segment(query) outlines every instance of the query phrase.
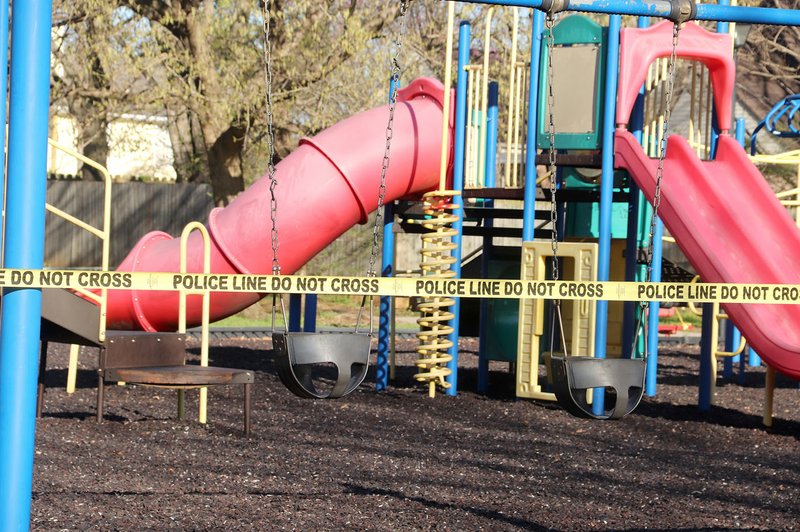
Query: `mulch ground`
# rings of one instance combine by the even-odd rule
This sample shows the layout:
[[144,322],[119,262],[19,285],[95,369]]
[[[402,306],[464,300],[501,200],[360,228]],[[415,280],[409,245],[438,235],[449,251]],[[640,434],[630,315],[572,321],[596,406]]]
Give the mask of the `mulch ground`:
[[[140,387],[108,387],[106,393],[106,421],[99,426],[94,420],[96,351],[82,350],[77,392],[65,394],[67,347],[51,345],[44,418],[37,423],[32,512],[32,530],[421,530],[752,529],[787,530],[800,526],[800,393],[796,382],[779,379],[773,429],[761,427],[764,370],[750,368],[742,383],[719,381],[715,406],[707,414],[697,411],[698,347],[681,344],[661,351],[658,396],[644,400],[635,413],[618,422],[601,422],[574,418],[553,404],[513,399],[513,379],[498,362],[489,397],[474,393],[476,355],[473,341],[462,345],[459,396],[430,398],[413,380],[413,341],[400,341],[398,378],[388,392],[375,393],[373,375],[352,395],[336,401],[311,401],[292,396],[277,379],[269,340],[216,340],[211,351],[212,365],[255,369],[253,435],[241,434],[241,387],[211,389],[208,426],[175,419],[175,391]],[[190,393],[188,413],[196,413],[197,392]]]

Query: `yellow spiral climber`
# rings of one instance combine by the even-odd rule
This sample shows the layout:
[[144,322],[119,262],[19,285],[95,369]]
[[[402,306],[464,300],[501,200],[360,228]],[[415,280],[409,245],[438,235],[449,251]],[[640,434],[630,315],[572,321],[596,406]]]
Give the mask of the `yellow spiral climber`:
[[[419,307],[421,316],[417,321],[421,329],[417,336],[421,342],[417,350],[420,356],[416,362],[419,371],[415,377],[417,381],[428,383],[430,398],[435,396],[437,384],[446,390],[450,385],[445,379],[452,371],[445,366],[453,357],[447,353],[453,344],[447,336],[454,331],[450,323],[454,316],[448,309],[456,302],[450,297],[436,297],[423,300]],[[454,212],[460,207],[452,202],[452,198],[461,192],[448,190],[441,190],[427,193],[424,197],[424,212],[427,218],[421,223],[429,232],[422,235],[422,272],[424,277],[449,278],[456,275],[451,266],[456,260],[452,253],[456,246],[451,239],[458,233],[451,225],[459,219],[459,214]]]

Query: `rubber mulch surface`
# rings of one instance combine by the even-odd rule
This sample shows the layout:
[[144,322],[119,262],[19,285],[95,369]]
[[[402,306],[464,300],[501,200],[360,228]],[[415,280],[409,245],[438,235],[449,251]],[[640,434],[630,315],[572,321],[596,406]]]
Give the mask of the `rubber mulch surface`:
[[[778,378],[773,429],[761,427],[764,368],[749,368],[742,382],[719,378],[714,408],[704,414],[697,410],[698,347],[678,344],[660,352],[658,393],[622,421],[604,422],[574,418],[552,403],[513,399],[513,380],[504,363],[493,363],[490,396],[475,394],[476,344],[470,339],[461,345],[458,397],[429,397],[413,379],[414,341],[399,341],[397,378],[387,392],[375,393],[373,369],[364,385],[348,397],[333,401],[314,401],[293,397],[276,378],[270,340],[217,340],[210,351],[213,365],[255,369],[253,434],[243,436],[241,386],[211,388],[208,425],[176,420],[174,390],[139,387],[107,387],[105,423],[94,422],[96,350],[82,350],[77,392],[65,394],[67,347],[51,344],[44,415],[37,425],[31,527],[35,530],[517,530],[657,529],[710,530],[745,529],[792,530],[800,523],[800,392],[796,382]],[[190,392],[187,411],[196,417],[197,392]]]

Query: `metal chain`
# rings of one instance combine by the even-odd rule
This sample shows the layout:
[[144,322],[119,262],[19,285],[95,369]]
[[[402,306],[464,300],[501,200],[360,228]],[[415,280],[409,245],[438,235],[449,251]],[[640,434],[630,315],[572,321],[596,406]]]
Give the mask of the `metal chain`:
[[[668,78],[665,99],[664,119],[661,139],[659,145],[658,164],[656,172],[656,182],[653,200],[653,210],[649,228],[647,255],[647,267],[646,282],[652,282],[653,268],[653,248],[659,209],[661,201],[661,193],[667,142],[671,116],[671,104],[674,88],[678,43],[681,24],[675,23],[673,28],[672,47],[668,65]],[[641,301],[642,308],[646,308],[646,302]]]
[[[554,12],[550,11],[546,16],[545,22],[547,50],[547,87],[548,91],[547,98],[548,124],[548,171],[550,175],[550,209],[552,262],[552,277],[555,282],[560,279],[558,252],[558,234],[557,191],[557,179],[554,114],[553,51],[555,44],[553,31],[554,25]],[[551,320],[550,341],[550,353],[552,357],[555,347],[556,325],[560,334],[563,351],[568,356],[566,340],[561,309],[561,301],[556,299],[553,303],[554,316]]]
[[[390,152],[393,133],[393,125],[397,99],[397,95],[401,71],[399,64],[399,58],[402,47],[402,41],[406,31],[406,14],[410,0],[400,0],[399,11],[401,23],[400,31],[394,43],[395,49],[391,62],[389,115],[386,130],[386,136],[385,147],[382,164],[375,221],[373,227],[371,251],[367,271],[367,277],[377,277],[376,266],[379,242],[379,232],[384,215],[384,205],[387,187],[386,180],[390,162]],[[368,296],[363,296],[357,317],[355,329],[358,332]],[[373,331],[374,298],[369,296],[370,305],[369,314],[369,334],[372,335]]]
[[276,171],[274,162],[275,150],[274,129],[273,125],[272,64],[271,44],[270,37],[271,13],[269,6],[270,0],[262,0],[263,34],[264,73],[266,90],[265,105],[267,117],[268,173],[269,178],[271,230],[271,240],[273,256],[272,261],[272,272],[274,276],[280,274],[280,265],[278,259],[277,203],[276,190],[278,183],[276,177]]
[[393,134],[393,126],[401,69],[399,65],[399,57],[403,44],[402,40],[406,30],[406,14],[408,6],[408,0],[400,0],[400,10],[401,28],[395,43],[395,51],[391,61],[390,94],[389,116],[386,131],[386,139],[381,172],[375,221],[373,229],[371,253],[367,271],[367,277],[375,277],[377,273],[375,267],[379,242],[379,231],[384,215],[384,206],[386,191],[386,179],[390,161],[390,151]]
[[[274,127],[273,125],[272,62],[270,33],[271,25],[271,12],[269,8],[269,0],[262,0],[263,31],[264,79],[266,88],[265,103],[267,118],[268,171],[270,199],[271,236],[272,254],[272,275],[280,275],[281,270],[278,258],[277,204],[276,193],[278,182],[276,176],[276,170],[274,162],[275,152]],[[288,321],[283,297],[273,293],[272,304],[272,331],[275,332],[276,312],[276,303],[279,299],[284,325],[284,331],[288,333]]]
[[548,122],[548,157],[550,179],[550,197],[551,244],[553,257],[552,264],[552,274],[553,280],[558,281],[560,276],[558,260],[558,235],[557,226],[558,220],[556,196],[557,189],[556,176],[557,172],[556,167],[555,133],[553,101],[554,97],[553,88],[553,49],[555,45],[553,32],[554,18],[552,13],[547,13],[545,24],[547,39],[547,83],[548,91],[547,100]]
[[[658,163],[656,173],[656,182],[653,199],[653,210],[649,228],[646,267],[646,282],[652,282],[653,268],[653,251],[656,228],[661,200],[661,190],[663,178],[665,157],[671,117],[671,103],[674,90],[674,86],[679,36],[682,24],[676,22],[673,27],[672,48],[668,64],[668,76],[665,102],[664,119],[661,138],[659,144]],[[632,355],[635,350],[636,343],[644,328],[644,324],[647,314],[648,302],[641,301],[639,307],[640,312],[636,332],[633,337]],[[644,339],[644,357],[648,357],[648,340]]]

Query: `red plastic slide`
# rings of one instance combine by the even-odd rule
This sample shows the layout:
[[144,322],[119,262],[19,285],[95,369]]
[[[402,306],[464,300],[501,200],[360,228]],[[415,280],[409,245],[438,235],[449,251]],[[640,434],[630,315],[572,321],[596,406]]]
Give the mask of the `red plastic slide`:
[[[301,140],[299,147],[276,166],[277,227],[279,239],[278,257],[282,274],[291,274],[354,224],[366,222],[368,214],[376,208],[385,143],[388,107],[379,107],[344,120],[312,138]],[[438,186],[441,143],[443,85],[434,79],[420,78],[399,91],[394,121],[390,163],[387,179],[386,201],[431,190]],[[215,273],[269,274],[272,270],[272,258],[269,178],[263,177],[227,206],[211,211],[208,227],[212,242],[211,270]],[[178,316],[177,292],[135,291],[110,291],[106,325],[109,329],[176,330]],[[163,232],[152,232],[143,237],[119,266],[120,271],[179,272],[179,240]],[[263,294],[217,292],[211,296],[211,319],[215,321],[254,304]],[[200,235],[194,232],[188,246],[188,271],[202,272],[202,248]],[[189,297],[187,321],[196,325],[200,320],[200,299]]]
[[[704,281],[715,283],[800,283],[800,231],[759,172],[736,141],[726,135],[720,135],[716,159],[712,161],[700,161],[683,137],[673,134],[669,138],[662,185],[659,215],[682,250]],[[768,364],[784,374],[800,380],[800,305],[731,304],[726,306],[726,311],[750,344]],[[657,162],[647,157],[637,141],[627,130],[618,129],[615,140],[615,166],[628,170],[651,202],[654,194]]]

